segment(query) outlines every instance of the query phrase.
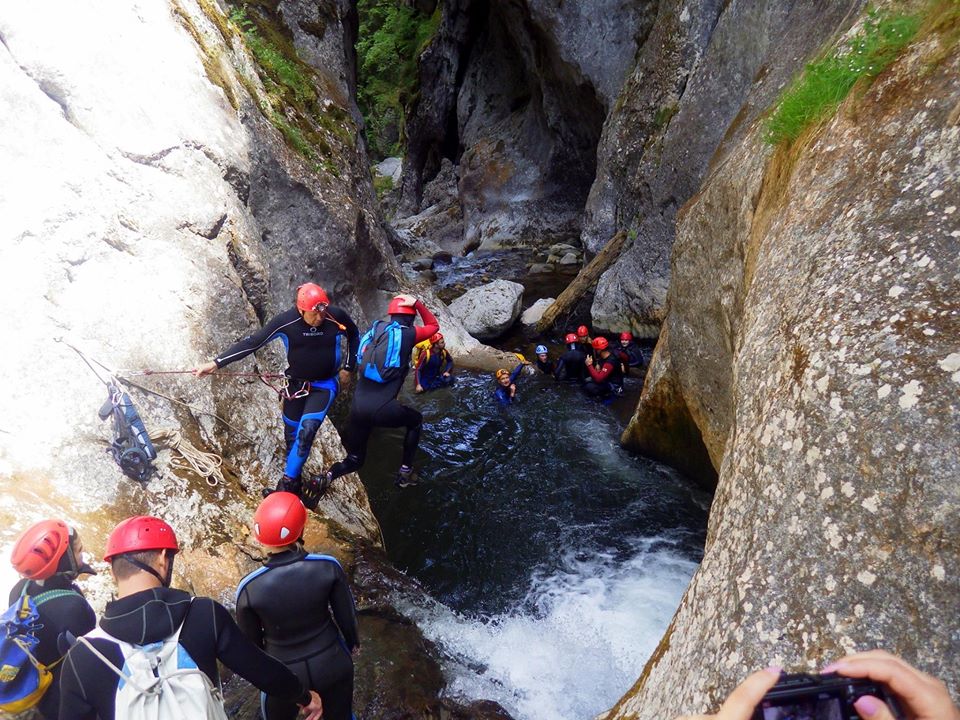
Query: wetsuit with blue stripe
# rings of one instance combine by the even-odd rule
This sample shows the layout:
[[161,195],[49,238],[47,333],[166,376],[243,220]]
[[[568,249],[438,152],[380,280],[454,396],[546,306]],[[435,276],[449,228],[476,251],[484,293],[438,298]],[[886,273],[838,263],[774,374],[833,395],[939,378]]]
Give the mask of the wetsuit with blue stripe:
[[[295,306],[273,318],[258,331],[242,339],[214,359],[218,368],[244,358],[273,340],[280,339],[286,348],[288,366],[285,372],[289,379],[291,393],[303,388],[310,391],[302,397],[284,398],[282,409],[287,453],[284,475],[295,480],[299,479],[316,435],[339,390],[338,372],[343,362],[343,370],[354,371],[359,343],[359,332],[354,322],[344,310],[331,306],[326,309],[323,322],[316,328],[305,322]],[[342,355],[341,340],[345,336],[349,346],[346,356]]]
[[[333,557],[308,553],[299,545],[271,556],[263,567],[248,575],[239,585],[237,595],[237,622],[244,634],[257,645],[282,662],[309,688],[318,692],[323,702],[324,720],[351,720],[354,671],[351,653],[359,644],[354,602],[345,574],[338,561]],[[291,720],[298,715],[298,707],[288,699],[263,696],[263,712],[266,720]]]
[[518,378],[525,364],[520,363],[513,370],[509,377],[509,384],[505,387],[499,384],[494,393],[495,398],[500,404],[507,405],[512,404],[514,398],[510,392],[510,386],[514,384]]

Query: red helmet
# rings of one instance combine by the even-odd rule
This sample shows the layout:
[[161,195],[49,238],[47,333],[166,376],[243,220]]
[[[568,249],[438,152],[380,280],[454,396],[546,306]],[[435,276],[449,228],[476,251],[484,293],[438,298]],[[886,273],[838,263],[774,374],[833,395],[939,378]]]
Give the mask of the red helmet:
[[589,329],[586,325],[582,325],[577,328],[577,336],[582,338],[589,336]]
[[61,559],[70,545],[70,530],[64,521],[57,520],[46,520],[35,524],[26,530],[17,541],[12,552],[12,565],[20,575],[31,580],[44,580],[54,575]]
[[564,340],[566,344],[575,343],[578,339],[576,334],[572,333],[568,333]]
[[621,332],[619,338],[622,341],[632,341],[633,337],[631,333],[629,332]]
[[297,288],[296,301],[297,309],[302,312],[317,311],[319,305],[325,306],[329,305],[329,299],[324,289],[318,285],[311,283],[305,283]]
[[387,314],[390,315],[412,315],[416,314],[416,310],[413,305],[409,305],[407,296],[400,295],[393,298],[389,304]]
[[608,348],[609,343],[606,337],[597,337],[592,340],[592,347],[596,350],[603,350]]
[[254,531],[257,541],[268,547],[278,547],[291,544],[300,538],[307,520],[307,512],[298,495],[287,492],[274,492],[261,502],[254,515]]
[[176,553],[179,548],[173,528],[164,521],[156,517],[144,516],[135,516],[127,519],[119,523],[111,533],[108,539],[104,558],[108,563],[116,556],[131,552],[139,552],[153,550],[171,550]]
[[439,332],[430,337],[430,344],[436,344],[439,342],[444,340],[444,336]]

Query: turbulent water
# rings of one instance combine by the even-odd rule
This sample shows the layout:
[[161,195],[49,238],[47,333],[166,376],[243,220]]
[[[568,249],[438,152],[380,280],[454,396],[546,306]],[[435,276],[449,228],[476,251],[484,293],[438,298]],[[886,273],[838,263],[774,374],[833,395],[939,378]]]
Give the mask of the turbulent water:
[[455,388],[403,398],[421,409],[426,419],[418,464],[423,485],[400,491],[391,482],[399,461],[399,433],[385,430],[374,438],[363,474],[393,562],[423,583],[437,602],[419,600],[407,608],[429,638],[445,651],[451,692],[469,699],[495,699],[520,720],[588,719],[613,704],[636,678],[667,625],[700,558],[709,498],[668,468],[627,455],[616,442],[621,429],[615,409],[586,400],[576,388],[557,385],[543,377],[523,377],[519,384],[519,403],[506,409],[495,405],[490,377],[463,373]]

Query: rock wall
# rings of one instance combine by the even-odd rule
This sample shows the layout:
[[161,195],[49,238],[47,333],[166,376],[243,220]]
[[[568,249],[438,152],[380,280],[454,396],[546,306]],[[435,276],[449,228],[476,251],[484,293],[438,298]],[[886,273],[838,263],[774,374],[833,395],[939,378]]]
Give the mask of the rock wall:
[[793,74],[864,3],[860,0],[802,2],[777,0],[737,0],[722,3],[715,0],[665,0],[659,3],[656,21],[605,125],[597,154],[597,171],[583,217],[582,243],[589,251],[596,252],[621,228],[638,234],[635,243],[600,279],[591,311],[594,327],[610,331],[628,330],[643,337],[656,337],[663,319],[670,274],[670,260],[677,211],[700,187],[712,157],[726,135],[736,138],[767,108]]
[[[475,0],[458,0],[444,4],[440,30],[420,59],[421,97],[406,125],[409,138],[398,218],[425,213],[424,186],[439,173],[444,158],[456,164],[459,192],[455,202],[429,213],[432,218],[444,212],[462,215],[462,242],[456,250],[526,244],[549,244],[578,238],[581,209],[595,171],[595,150],[604,117],[628,69],[638,41],[649,29],[654,3],[629,3],[613,0],[590,4],[543,2],[486,3]],[[429,228],[412,228],[416,232],[429,232]]]
[[[702,189],[679,215],[665,337],[650,376],[672,377],[720,472],[704,558],[668,631],[636,685],[606,718],[659,718],[712,709],[750,670],[774,664],[801,670],[815,668],[850,651],[883,646],[945,680],[956,697],[960,692],[960,637],[955,609],[960,590],[960,392],[960,316],[958,312],[960,237],[957,184],[960,179],[960,51],[927,34],[859,98],[855,92],[833,119],[787,148],[773,150],[762,142],[757,124],[741,129],[742,140],[728,144]],[[666,411],[653,401],[637,411],[640,424]]]

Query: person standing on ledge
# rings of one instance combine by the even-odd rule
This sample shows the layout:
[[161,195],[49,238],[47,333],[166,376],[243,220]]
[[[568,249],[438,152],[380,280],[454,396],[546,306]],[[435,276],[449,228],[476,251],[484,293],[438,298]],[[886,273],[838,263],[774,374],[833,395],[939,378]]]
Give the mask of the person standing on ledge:
[[[193,371],[199,378],[249,355],[274,339],[282,339],[287,352],[287,385],[283,393],[282,415],[284,424],[287,456],[283,475],[276,489],[300,495],[307,507],[314,508],[319,500],[301,481],[301,474],[318,430],[332,405],[341,385],[348,386],[356,363],[356,356],[359,345],[359,332],[351,317],[342,309],[331,305],[325,289],[313,283],[307,283],[297,288],[295,306],[272,318],[258,331],[241,339],[210,362]],[[341,351],[341,340],[347,338],[349,349],[344,363]]]
[[[302,539],[308,513],[299,499],[291,493],[277,492],[264,499],[254,514],[254,535],[267,554],[264,565],[246,576],[239,584],[236,599],[237,623],[247,638],[286,665],[311,690],[318,692],[322,700],[324,720],[351,720],[354,679],[353,657],[360,649],[354,602],[345,573],[337,559],[331,556],[305,552]],[[265,720],[293,720],[298,714],[296,703],[279,697],[264,696],[262,706]]]
[[[344,445],[348,454],[344,460],[336,463],[328,470],[316,491],[321,496],[335,478],[358,470],[363,466],[371,432],[376,427],[406,427],[406,433],[403,444],[402,461],[395,482],[398,487],[414,486],[417,482],[413,467],[422,424],[422,413],[401,403],[396,399],[409,371],[411,353],[414,345],[438,333],[440,327],[435,317],[421,301],[409,295],[398,295],[391,300],[388,309],[389,321],[379,320],[363,337],[358,358],[358,380],[346,429],[343,435]],[[415,328],[414,321],[418,314],[424,325]]]

